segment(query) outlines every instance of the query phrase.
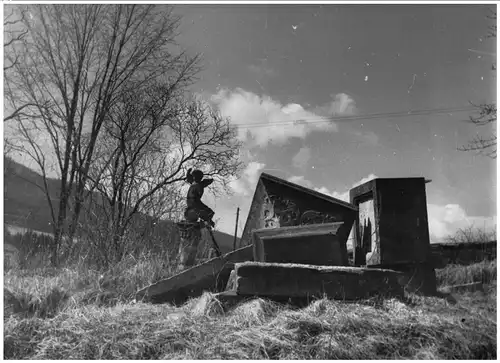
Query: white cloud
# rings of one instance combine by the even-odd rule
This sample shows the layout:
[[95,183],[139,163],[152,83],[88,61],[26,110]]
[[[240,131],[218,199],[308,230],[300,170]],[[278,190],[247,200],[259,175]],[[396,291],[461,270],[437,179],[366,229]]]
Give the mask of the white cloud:
[[334,96],[329,108],[329,113],[334,116],[351,115],[356,112],[356,106],[354,100],[348,95],[344,93],[341,93]]
[[330,191],[327,187],[323,186],[319,187],[315,187],[314,184],[303,176],[292,176],[287,180],[293,183],[300,185],[326,195],[345,201],[349,202],[349,191],[343,193],[339,193],[334,191]]
[[307,147],[302,147],[298,152],[292,159],[293,166],[297,168],[301,169],[305,168],[311,157],[311,149]]
[[217,105],[223,116],[230,117],[232,123],[241,126],[238,131],[238,138],[245,142],[251,142],[256,146],[265,147],[269,143],[282,144],[291,137],[305,138],[309,133],[317,131],[324,132],[338,132],[337,124],[329,120],[327,116],[333,113],[337,115],[348,115],[355,111],[354,101],[348,96],[344,94],[337,95],[332,102],[318,109],[323,113],[316,113],[312,110],[308,110],[296,103],[284,105],[265,95],[261,96],[238,88],[234,90],[222,89],[211,97],[212,102]]
[[309,180],[305,179],[305,177],[303,176],[291,176],[288,180],[289,182],[297,184],[303,186],[307,188],[313,188],[313,183]]
[[363,178],[357,182],[356,182],[352,185],[351,189],[358,186],[363,184],[371,180],[378,178],[378,176],[372,173],[365,177]]
[[449,236],[454,236],[459,229],[464,229],[472,226],[487,231],[496,230],[496,216],[489,217],[483,216],[468,216],[464,208],[457,204],[436,205],[431,203],[427,205],[430,237],[432,242],[442,242]]
[[332,100],[321,106],[317,107],[313,110],[317,114],[329,117],[350,116],[357,114],[356,102],[348,95],[344,93],[340,93],[335,95],[331,95]]
[[229,184],[230,188],[233,190],[236,195],[243,196],[250,196],[253,192],[257,184],[260,174],[261,170],[265,168],[265,164],[260,162],[252,161],[247,166],[243,171],[241,177],[233,180]]

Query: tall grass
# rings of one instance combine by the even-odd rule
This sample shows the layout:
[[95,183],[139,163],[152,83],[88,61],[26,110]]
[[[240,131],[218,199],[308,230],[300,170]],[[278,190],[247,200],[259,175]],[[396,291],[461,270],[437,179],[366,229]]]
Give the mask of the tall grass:
[[468,266],[450,265],[436,271],[438,287],[481,281],[488,286],[484,293],[461,293],[453,300],[436,297],[407,296],[405,300],[367,300],[351,303],[321,299],[302,309],[276,303],[263,299],[251,299],[229,310],[213,295],[208,293],[179,307],[132,303],[137,290],[178,272],[171,242],[169,248],[157,248],[154,254],[149,246],[127,254],[117,263],[109,265],[106,270],[84,263],[84,259],[75,259],[62,268],[10,269],[4,273],[4,358],[9,359],[402,359],[496,359],[496,261],[484,261]]
[[59,312],[82,305],[113,306],[121,302],[127,302],[133,298],[137,290],[172,275],[176,272],[176,263],[169,261],[169,255],[143,254],[137,258],[128,256],[105,272],[90,269],[83,265],[75,265],[70,268],[55,269],[51,268],[44,268],[28,270],[11,269],[4,274],[4,291],[8,290],[7,308],[9,313],[19,314],[23,316],[48,317],[54,316]]
[[454,234],[447,237],[444,242],[449,243],[483,243],[497,240],[496,239],[496,226],[493,228],[486,228],[486,226],[482,227],[477,227],[473,224],[463,228],[459,228]]
[[445,286],[481,282],[487,284],[497,280],[497,263],[496,259],[491,261],[483,261],[469,265],[447,265],[445,268],[436,270],[437,286]]
[[106,274],[86,269],[23,272],[12,270],[5,277],[5,287],[12,291],[10,298],[18,301],[17,312],[4,315],[4,358],[9,359],[363,359],[496,359],[496,261],[484,262],[469,266],[449,266],[437,272],[439,285],[483,281],[491,287],[486,294],[464,294],[457,297],[457,303],[451,304],[448,300],[436,297],[417,297],[405,300],[368,300],[351,303],[321,299],[300,310],[263,299],[251,299],[227,311],[214,295],[208,293],[177,308],[167,305],[133,304],[131,300],[136,290],[174,272],[165,258],[145,255],[138,259],[129,258],[114,266]]
[[169,305],[121,304],[111,309],[92,306],[79,307],[59,314],[53,319],[36,318],[21,320],[10,318],[5,321],[4,336],[5,358],[12,359],[279,359],[496,359],[496,325],[491,317],[465,311],[463,306],[453,306],[436,298],[425,298],[415,307],[393,299],[374,305],[360,302],[348,304],[324,299],[316,301],[306,308],[296,309],[261,299],[254,299],[240,305],[228,312],[223,312],[213,295],[207,294],[179,308],[173,308]]

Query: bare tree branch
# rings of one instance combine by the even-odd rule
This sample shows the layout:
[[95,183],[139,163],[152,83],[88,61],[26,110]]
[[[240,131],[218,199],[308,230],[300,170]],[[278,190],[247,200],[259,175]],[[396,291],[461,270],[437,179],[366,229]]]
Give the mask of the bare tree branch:
[[[181,212],[182,191],[187,167],[195,167],[203,169],[207,176],[212,176],[222,185],[227,185],[228,177],[236,175],[241,166],[237,156],[240,145],[235,136],[235,131],[226,119],[202,101],[194,99],[186,99],[178,87],[180,78],[172,80],[170,84],[157,83],[146,89],[131,88],[129,92],[122,94],[120,101],[111,108],[104,141],[109,146],[110,158],[104,157],[93,164],[101,177],[98,189],[106,196],[106,202],[101,206],[107,210],[108,222],[113,234],[112,239],[118,256],[124,253],[123,246],[120,241],[142,213],[157,218]],[[178,77],[186,77],[187,72],[180,72]],[[104,169],[99,163],[106,165]]]
[[[497,153],[497,143],[496,130],[492,131],[490,136],[483,136],[478,134],[465,145],[458,148],[461,151],[473,151],[491,158],[496,159]],[[497,117],[497,108],[496,103],[475,105],[471,101],[471,104],[477,108],[480,114],[474,116],[470,116],[469,121],[473,124],[481,127],[489,125],[496,125]],[[490,15],[487,16],[488,19],[493,20],[495,24],[488,27],[489,30],[488,37],[496,37],[496,11],[490,9]],[[491,69],[496,70],[494,63]]]
[[[130,5],[92,4],[52,5],[36,4],[26,8],[30,16],[23,16],[18,20],[25,30],[19,34],[18,40],[11,42],[9,73],[5,83],[6,97],[9,112],[4,120],[14,121],[20,124],[19,133],[25,144],[32,147],[29,154],[42,170],[45,178],[48,164],[57,164],[57,170],[60,180],[60,191],[55,224],[55,251],[65,233],[72,240],[85,199],[96,186],[89,172],[94,160],[99,157],[97,144],[101,141],[104,127],[110,120],[108,115],[113,106],[130,87],[144,88],[156,80],[167,80],[177,75],[187,65],[185,71],[193,75],[198,68],[198,57],[185,57],[184,53],[172,54],[171,49],[180,19],[172,14],[170,7],[163,5]],[[179,89],[186,86],[185,82],[178,84]],[[53,263],[57,262],[54,254]]]

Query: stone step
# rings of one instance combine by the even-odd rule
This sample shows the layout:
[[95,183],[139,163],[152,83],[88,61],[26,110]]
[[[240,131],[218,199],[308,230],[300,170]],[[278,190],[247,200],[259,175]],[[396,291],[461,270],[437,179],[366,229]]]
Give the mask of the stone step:
[[136,301],[142,301],[156,303],[169,303],[178,305],[183,303],[190,298],[200,296],[205,291],[213,291],[211,292],[223,291],[227,284],[231,270],[233,269],[236,262],[249,261],[253,260],[252,246],[248,246],[236,250],[220,257],[214,258],[168,278],[160,281],[142,289],[136,293]]
[[346,244],[343,234],[340,238],[338,233],[344,222],[336,222],[338,223],[317,224],[277,228],[273,229],[261,229],[253,232],[254,261],[262,262],[285,263],[293,263],[319,265],[346,266],[348,263]]
[[245,296],[282,297],[298,298],[305,297],[321,297],[325,295],[329,298],[344,300],[357,300],[377,295],[394,296],[404,296],[404,290],[399,280],[403,275],[393,270],[338,266],[319,266],[300,264],[290,264],[251,262],[235,263],[234,281],[227,284],[239,295]]

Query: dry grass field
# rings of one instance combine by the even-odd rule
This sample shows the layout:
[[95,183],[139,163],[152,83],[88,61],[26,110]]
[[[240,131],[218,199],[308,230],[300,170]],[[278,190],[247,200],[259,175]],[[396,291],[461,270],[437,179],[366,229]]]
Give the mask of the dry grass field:
[[443,294],[439,297],[425,297],[409,295],[403,300],[379,298],[351,303],[323,299],[314,302],[306,308],[296,308],[261,299],[248,300],[228,311],[223,310],[220,303],[209,293],[178,307],[133,302],[133,294],[137,289],[174,271],[165,271],[162,261],[151,257],[142,261],[125,261],[104,277],[96,272],[74,269],[21,271],[11,270],[4,275],[4,359],[328,359],[496,359],[496,261],[486,261],[467,266],[450,265],[436,272],[441,292],[448,285],[476,282],[484,283],[483,291]]

